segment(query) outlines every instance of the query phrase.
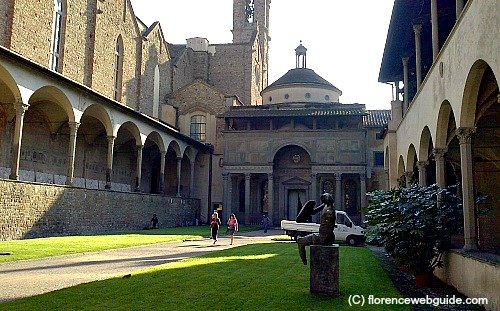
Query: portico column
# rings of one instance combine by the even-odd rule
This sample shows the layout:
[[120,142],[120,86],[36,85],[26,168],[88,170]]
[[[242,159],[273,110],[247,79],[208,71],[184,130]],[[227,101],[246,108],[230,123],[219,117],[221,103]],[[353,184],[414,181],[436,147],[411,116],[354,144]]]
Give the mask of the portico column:
[[195,161],[190,161],[190,169],[191,167],[190,174],[190,181],[189,196],[192,197],[194,193],[194,173]]
[[385,190],[389,190],[390,189],[390,185],[389,170],[387,169],[383,172],[385,172],[385,182],[386,186]]
[[335,209],[339,210],[343,210],[342,203],[342,197],[341,199],[342,193],[342,186],[341,182],[342,178],[342,173],[335,173],[335,181],[336,179],[335,185],[336,189],[335,196]]
[[416,63],[416,73],[417,91],[420,87],[422,79],[421,68],[421,36],[420,38],[421,33],[422,25],[418,24],[417,25],[413,25],[413,27],[415,38],[415,43]]
[[268,214],[269,222],[272,226],[273,222],[274,204],[274,177],[272,173],[269,173],[268,176]]
[[113,162],[114,146],[114,142],[116,138],[116,136],[109,136],[107,137],[108,141],[107,162],[106,177],[106,183],[105,188],[107,189],[111,189],[111,179]]
[[164,183],[165,175],[166,154],[168,152],[164,151],[161,151],[160,154],[160,165],[159,184],[159,192],[163,194],[164,192],[165,194],[165,187]]
[[432,45],[433,59],[433,63],[437,58],[437,56],[439,52],[439,38],[438,19],[437,4],[437,0],[431,0],[431,15],[432,37]]
[[426,186],[427,184],[427,173],[426,171],[428,163],[427,161],[418,161],[417,164],[418,170],[419,168],[419,185],[422,186]]
[[134,191],[139,192],[140,192],[141,180],[142,172],[141,174],[142,168],[142,157],[143,145],[136,145],[137,156],[136,157],[136,183]]
[[177,189],[176,196],[180,196],[181,195],[180,191],[181,185],[181,173],[182,157],[177,157]]
[[228,212],[229,214],[230,212],[230,205],[229,201],[230,193],[230,185],[229,178],[230,174],[228,173],[223,173],[223,210]]
[[[311,197],[308,199],[318,201],[317,198],[317,175],[316,173],[312,173],[311,176]],[[319,213],[315,215],[314,214],[313,218],[315,222],[319,222],[320,218],[320,213]]]
[[436,183],[438,187],[442,188],[446,187],[445,172],[445,161],[444,157],[447,150],[444,148],[436,148],[432,150],[434,151],[433,152],[436,164]]
[[456,19],[458,20],[459,17],[463,9],[464,5],[464,1],[462,0],[456,0]]
[[245,207],[245,222],[248,224],[250,220],[250,183],[251,175],[250,173],[246,173],[244,174],[245,178],[245,198],[244,196],[245,203],[244,201]]
[[408,171],[404,173],[406,185],[406,189],[407,188],[411,187],[411,181],[414,175],[413,171]]
[[[362,173],[360,175],[360,197],[361,213],[363,210],[366,206],[366,174]],[[362,212],[361,214],[364,219],[364,215]]]
[[24,104],[21,99],[13,104],[16,112],[15,127],[12,145],[11,169],[11,173],[9,177],[10,179],[17,180],[19,179],[19,170],[21,147],[22,135],[24,119],[24,115],[29,106],[28,104]]
[[475,204],[473,188],[473,184],[472,149],[472,136],[475,131],[475,128],[458,128],[458,132],[457,135],[459,140],[460,148],[461,167],[462,185],[463,208],[464,222],[464,250],[473,250],[477,249],[476,229],[475,212]]
[[316,173],[312,173],[311,176],[311,200],[316,200],[317,198],[317,175]]
[[70,121],[68,123],[70,130],[70,139],[69,143],[68,160],[67,175],[66,184],[69,185],[73,185],[74,170],[75,154],[76,149],[77,133],[78,128],[80,124],[81,123]]
[[409,90],[408,85],[409,81],[408,64],[409,58],[407,57],[403,57],[402,60],[403,66],[404,82],[403,80],[404,85],[403,104],[403,115],[405,114],[407,109],[408,109],[409,97],[409,93],[408,95]]

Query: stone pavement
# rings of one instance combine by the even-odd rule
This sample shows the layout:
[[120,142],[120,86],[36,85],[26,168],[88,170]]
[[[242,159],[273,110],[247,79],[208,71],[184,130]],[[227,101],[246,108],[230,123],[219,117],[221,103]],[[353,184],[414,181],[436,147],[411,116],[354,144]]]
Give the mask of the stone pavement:
[[111,278],[132,273],[137,270],[186,258],[205,254],[210,252],[253,243],[264,242],[271,242],[274,236],[283,234],[283,230],[270,230],[265,234],[261,231],[235,234],[234,245],[229,245],[229,236],[221,234],[217,243],[213,246],[213,240],[204,238],[175,242],[155,244],[80,254],[65,255],[40,259],[11,262],[0,264],[0,302],[36,295],[84,283]]

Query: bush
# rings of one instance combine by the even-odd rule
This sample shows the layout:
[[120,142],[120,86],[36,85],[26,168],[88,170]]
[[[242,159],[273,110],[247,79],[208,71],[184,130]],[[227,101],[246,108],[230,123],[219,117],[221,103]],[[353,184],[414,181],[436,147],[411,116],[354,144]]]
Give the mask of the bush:
[[369,193],[369,205],[367,209],[366,219],[368,224],[373,227],[384,247],[397,263],[404,266],[411,272],[415,274],[432,272],[435,267],[442,266],[442,255],[445,250],[450,248],[451,236],[460,232],[463,226],[462,207],[461,201],[456,194],[456,186],[442,189],[435,185],[423,187],[415,185],[408,188],[397,188],[386,191],[379,190]]

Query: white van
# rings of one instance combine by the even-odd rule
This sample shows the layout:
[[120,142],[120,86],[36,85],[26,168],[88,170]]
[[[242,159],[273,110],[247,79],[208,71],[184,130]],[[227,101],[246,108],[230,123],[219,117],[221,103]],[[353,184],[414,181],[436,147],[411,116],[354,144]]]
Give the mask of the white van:
[[[356,245],[363,244],[365,241],[364,229],[361,227],[354,224],[347,214],[343,211],[336,211],[336,225],[334,230],[335,240],[345,242],[350,245]],[[281,220],[281,229],[285,230],[286,234],[293,238],[295,240],[299,237],[314,233],[318,233],[320,225],[316,223],[297,223],[296,221],[286,220]]]

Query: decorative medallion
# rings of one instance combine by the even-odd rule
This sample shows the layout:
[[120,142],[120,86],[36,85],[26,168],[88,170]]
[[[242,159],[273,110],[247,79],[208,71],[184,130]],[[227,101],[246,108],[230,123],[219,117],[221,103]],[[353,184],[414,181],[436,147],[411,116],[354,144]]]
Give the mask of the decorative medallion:
[[297,164],[298,163],[301,161],[301,158],[299,154],[296,154],[292,156],[292,161]]

